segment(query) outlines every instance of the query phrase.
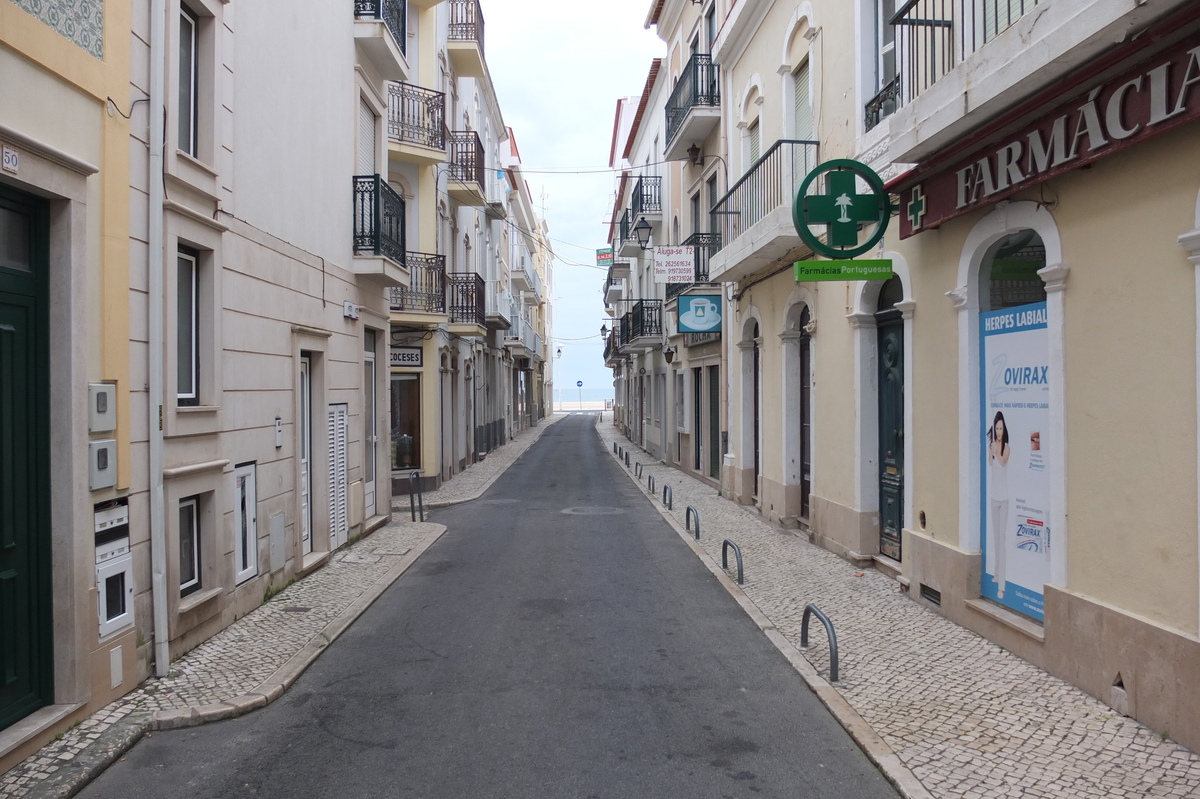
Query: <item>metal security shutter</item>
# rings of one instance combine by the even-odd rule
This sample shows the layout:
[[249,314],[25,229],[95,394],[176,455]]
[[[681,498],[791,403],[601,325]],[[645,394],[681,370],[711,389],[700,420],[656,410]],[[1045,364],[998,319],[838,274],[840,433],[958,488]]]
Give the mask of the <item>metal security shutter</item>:
[[328,439],[330,460],[329,469],[329,489],[331,549],[341,546],[348,540],[348,477],[347,472],[348,452],[348,406],[344,404],[329,405],[328,428]]
[[810,86],[809,65],[807,61],[794,73],[794,85],[795,125],[794,138],[798,140],[813,140],[813,118],[810,95]]
[[752,125],[750,129],[750,164],[754,163],[761,157],[761,129],[757,119]]
[[358,175],[376,175],[376,117],[370,105],[364,100],[360,99],[359,137],[358,170]]

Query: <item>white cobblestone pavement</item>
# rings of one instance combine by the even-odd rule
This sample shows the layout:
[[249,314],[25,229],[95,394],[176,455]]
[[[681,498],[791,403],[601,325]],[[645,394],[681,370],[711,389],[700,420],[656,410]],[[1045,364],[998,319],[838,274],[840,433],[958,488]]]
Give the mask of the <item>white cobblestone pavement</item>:
[[[821,688],[835,690],[928,793],[938,799],[982,799],[990,797],[1132,799],[1146,797],[1200,797],[1200,756],[1119,713],[1087,694],[903,596],[894,580],[873,569],[861,569],[794,532],[766,522],[755,512],[720,496],[712,486],[653,460],[609,423],[597,425],[598,434],[611,455],[614,442],[630,453],[629,477],[636,480],[636,463],[642,463],[641,490],[654,478],[656,504],[683,531],[687,506],[694,506],[701,517],[701,546],[719,569],[723,539],[735,540],[744,555],[744,595],[793,646],[799,649],[802,614],[807,603],[815,603],[833,621],[839,643],[839,682],[828,684],[829,652],[825,630],[810,618],[809,647],[800,651],[813,666]],[[672,511],[662,506],[663,485],[671,485]],[[735,560],[730,552],[728,575],[736,575]]]
[[[28,799],[71,796],[149,730],[178,728],[242,714],[273,701],[299,676],[311,661],[392,583],[446,529],[440,525],[409,521],[407,497],[393,498],[393,521],[332,555],[327,565],[293,584],[232,625],[173,662],[168,677],[149,679],[134,691],[98,711],[0,777],[0,796]],[[484,460],[426,495],[426,508],[449,505],[478,497],[552,424],[565,416],[558,414],[516,435],[511,443],[490,453]]]

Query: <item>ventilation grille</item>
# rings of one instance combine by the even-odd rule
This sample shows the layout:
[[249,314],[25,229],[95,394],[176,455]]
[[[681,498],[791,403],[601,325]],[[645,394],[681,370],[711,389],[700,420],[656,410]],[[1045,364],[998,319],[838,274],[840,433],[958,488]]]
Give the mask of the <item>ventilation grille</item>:
[[921,598],[935,605],[940,606],[942,601],[941,596],[941,592],[922,583],[920,586],[920,594]]

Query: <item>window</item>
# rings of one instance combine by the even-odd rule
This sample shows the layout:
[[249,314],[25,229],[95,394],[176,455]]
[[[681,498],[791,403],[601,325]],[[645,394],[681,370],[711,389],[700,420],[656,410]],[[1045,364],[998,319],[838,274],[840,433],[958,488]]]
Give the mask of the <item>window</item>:
[[234,494],[234,555],[236,580],[239,584],[257,575],[257,562],[256,463],[249,463],[238,466],[234,472],[235,489]]
[[178,114],[178,149],[194,157],[198,155],[198,135],[199,97],[198,84],[199,66],[198,62],[200,49],[198,17],[185,6],[180,8]]
[[761,156],[761,131],[759,122],[757,119],[749,126],[749,165],[753,165]]
[[690,197],[692,228],[692,234],[702,232],[702,201],[699,191]]
[[181,500],[179,506],[179,574],[180,596],[187,596],[201,588],[201,533],[200,500],[198,495]]
[[397,470],[407,470],[420,468],[421,439],[420,386],[420,373],[392,373],[391,378],[391,415],[392,433],[391,437],[392,459],[392,469]]
[[793,74],[794,98],[794,139],[805,141],[813,140],[813,117],[810,99],[810,74],[809,63],[807,59]]
[[883,90],[896,78],[895,31],[894,27],[890,24],[890,20],[895,13],[895,0],[875,0],[876,10],[876,29],[875,33],[876,45],[876,90]]
[[718,194],[717,183],[717,176],[713,173],[706,182],[707,197],[707,201],[710,212],[709,225],[705,232],[714,233],[720,231],[718,216],[712,212],[720,198]]
[[177,404],[181,406],[199,406],[199,254],[194,250],[180,246],[177,256],[176,317],[177,387]]

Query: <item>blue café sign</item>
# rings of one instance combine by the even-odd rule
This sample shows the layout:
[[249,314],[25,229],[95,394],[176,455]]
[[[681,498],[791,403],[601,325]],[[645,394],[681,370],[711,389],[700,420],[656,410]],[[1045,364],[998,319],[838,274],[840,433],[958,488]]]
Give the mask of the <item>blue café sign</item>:
[[722,310],[722,297],[718,295],[679,295],[678,300],[678,329],[680,333],[712,333],[721,332]]

